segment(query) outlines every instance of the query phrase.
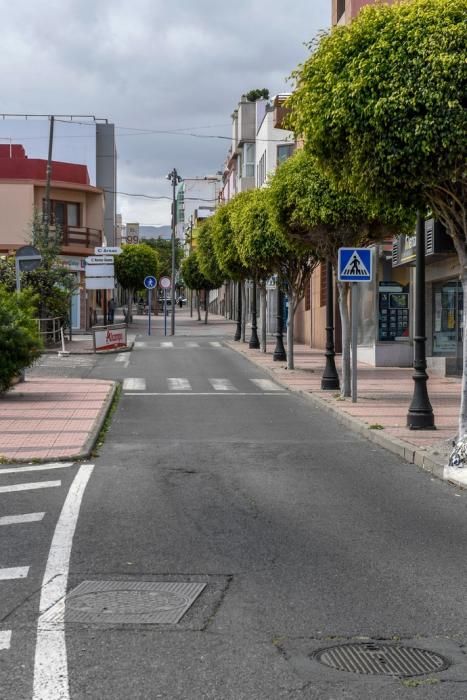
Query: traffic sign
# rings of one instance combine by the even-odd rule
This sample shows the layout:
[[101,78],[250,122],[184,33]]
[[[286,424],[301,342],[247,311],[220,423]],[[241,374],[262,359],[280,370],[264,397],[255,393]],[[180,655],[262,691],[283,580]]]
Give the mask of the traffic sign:
[[157,279],[153,276],[146,276],[144,279],[144,284],[145,288],[149,289],[153,289],[156,287],[157,283]]
[[171,279],[168,277],[161,277],[159,283],[160,287],[163,289],[170,289],[171,287]]
[[103,255],[99,256],[88,256],[85,260],[86,265],[110,264],[114,264],[114,258],[110,255]]
[[350,282],[371,282],[373,277],[372,252],[372,248],[339,248],[338,253],[338,280]]
[[95,255],[118,255],[122,253],[122,248],[120,247],[111,247],[101,246],[99,247],[95,247],[94,250]]

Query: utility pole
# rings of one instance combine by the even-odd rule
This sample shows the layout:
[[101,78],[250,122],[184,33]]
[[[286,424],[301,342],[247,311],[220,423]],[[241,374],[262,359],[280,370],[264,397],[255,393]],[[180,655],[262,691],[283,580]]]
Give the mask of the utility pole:
[[[189,254],[191,254],[193,246],[193,242],[192,238],[193,234],[193,214],[191,214],[190,217],[189,232],[190,230],[189,239]],[[193,290],[190,289],[190,319],[193,315]]]
[[181,182],[182,178],[178,174],[175,168],[167,175],[167,179],[171,181],[172,187],[172,240],[171,238],[172,246],[172,255],[171,278],[172,276],[171,285],[171,336],[175,335],[175,268],[176,258],[175,253],[176,249],[175,245],[176,223],[176,185]]
[[49,235],[50,213],[50,199],[51,177],[51,169],[53,145],[54,123],[54,115],[51,115],[50,120],[48,151],[48,156],[46,170],[46,179],[45,198],[43,214],[43,224],[46,243],[48,243]]

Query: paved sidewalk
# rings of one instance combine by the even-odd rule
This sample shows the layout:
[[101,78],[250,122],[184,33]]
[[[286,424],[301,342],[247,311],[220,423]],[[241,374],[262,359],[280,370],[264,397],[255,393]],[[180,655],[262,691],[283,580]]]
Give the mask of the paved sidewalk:
[[18,384],[6,394],[0,395],[0,458],[4,460],[43,460],[71,458],[83,458],[89,456],[110,407],[116,386],[116,382],[99,380],[39,377],[41,378],[28,378],[25,382]]
[[[302,393],[326,410],[331,412],[350,427],[378,444],[440,477],[467,488],[467,470],[446,468],[453,441],[456,437],[461,385],[460,379],[430,376],[428,383],[428,390],[435,417],[436,430],[424,431],[411,431],[406,426],[406,418],[413,392],[413,370],[409,368],[375,368],[359,362],[358,383],[358,403],[352,403],[350,398],[342,399],[338,391],[321,391],[321,378],[324,367],[324,352],[301,344],[295,344],[295,370],[287,370],[285,362],[274,362],[272,356],[276,341],[268,342],[267,353],[249,349],[248,344],[230,340],[228,345],[270,373],[277,381],[291,390]],[[341,357],[336,355],[336,365],[340,373]],[[214,322],[221,317],[213,317]]]

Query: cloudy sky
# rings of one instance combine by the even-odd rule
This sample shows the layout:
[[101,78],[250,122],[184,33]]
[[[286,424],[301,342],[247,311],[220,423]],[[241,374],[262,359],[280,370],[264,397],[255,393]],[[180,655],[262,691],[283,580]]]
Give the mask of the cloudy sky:
[[[286,77],[308,55],[304,45],[320,30],[330,25],[331,0],[237,0],[230,3],[209,0],[51,0],[0,0],[2,23],[0,54],[3,108],[6,113],[75,114],[107,118],[116,125],[118,157],[118,191],[155,196],[170,196],[170,185],[164,176],[174,167],[185,177],[212,174],[221,169],[230,143],[218,136],[230,136],[231,114],[241,95],[251,89],[267,87],[272,94],[289,90]],[[94,145],[90,126],[58,124],[53,158],[91,163]],[[47,157],[47,125],[43,120],[23,122],[7,119],[0,122],[0,143],[22,140],[30,156]],[[157,225],[170,223],[170,202],[119,195],[119,208],[125,220]]]

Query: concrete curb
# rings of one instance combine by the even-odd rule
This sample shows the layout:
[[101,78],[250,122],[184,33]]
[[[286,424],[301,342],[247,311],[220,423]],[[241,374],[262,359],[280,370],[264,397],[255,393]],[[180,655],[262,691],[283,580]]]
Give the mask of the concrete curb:
[[268,367],[263,365],[245,352],[232,341],[227,341],[226,345],[243,356],[253,364],[269,374],[279,384],[291,392],[304,396],[320,408],[333,415],[342,423],[371,442],[375,443],[396,455],[428,472],[439,479],[447,481],[457,487],[467,489],[466,482],[455,478],[451,472],[446,476],[446,465],[444,461],[432,453],[418,448],[396,437],[385,435],[384,431],[370,429],[368,425],[360,420],[343,412],[332,403],[313,393],[300,389],[295,389],[281,379]]
[[[93,355],[100,356],[109,354],[113,354],[123,352],[128,352],[134,349],[134,340],[125,347],[109,350],[104,350],[95,352],[94,350],[74,351],[66,351],[66,354],[75,356],[88,355]],[[48,349],[43,351],[42,355],[58,355],[63,351],[55,349]]]

